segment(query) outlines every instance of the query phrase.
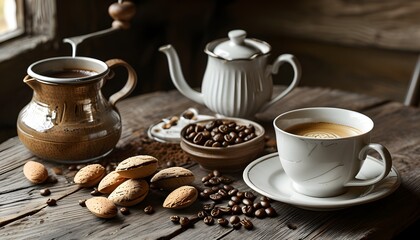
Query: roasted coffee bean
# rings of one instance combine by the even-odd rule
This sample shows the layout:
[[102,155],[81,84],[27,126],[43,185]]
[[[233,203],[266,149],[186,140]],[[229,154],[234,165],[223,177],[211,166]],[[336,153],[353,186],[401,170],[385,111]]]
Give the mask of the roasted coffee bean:
[[271,202],[271,199],[265,196],[261,196],[260,199],[260,201],[266,201]]
[[46,202],[47,205],[50,206],[56,206],[57,204],[55,199],[51,198],[49,198]]
[[203,220],[205,224],[209,225],[213,225],[214,223],[214,218],[211,216],[206,216]]
[[239,137],[238,137],[236,138],[235,139],[235,143],[234,141],[235,144],[239,144],[244,142],[243,138]]
[[238,204],[241,203],[241,198],[240,198],[237,196],[233,196],[231,197],[231,201],[232,201]]
[[213,208],[211,211],[210,215],[213,217],[217,218],[221,216],[222,214],[222,213],[219,208]]
[[149,205],[144,208],[144,212],[147,214],[153,214],[154,212],[154,208],[150,205]]
[[95,190],[93,190],[89,193],[93,196],[99,196],[103,194],[97,190],[99,189],[95,188],[93,189]]
[[204,182],[203,181],[204,186],[205,186],[209,187],[213,185],[213,184],[208,181]]
[[230,145],[229,142],[225,141],[223,141],[222,144],[223,147],[226,147]]
[[207,216],[209,215],[203,210],[201,212],[200,210],[197,214],[197,215],[199,219],[203,219]]
[[265,208],[267,208],[271,206],[270,202],[268,201],[262,201],[260,202],[262,207]]
[[214,193],[219,192],[217,191],[221,188],[219,187],[216,185],[217,186],[212,186],[211,189],[213,192]]
[[287,223],[287,227],[292,230],[296,230],[297,229],[297,225],[296,225],[292,223]]
[[126,215],[130,214],[130,212],[129,208],[123,207],[122,207],[118,210],[120,210],[121,214]]
[[212,121],[208,122],[205,126],[205,128],[209,131],[210,131],[216,126],[216,122],[215,121]]
[[244,225],[244,228],[248,230],[252,230],[253,228],[253,224],[250,219],[246,218],[245,218],[240,221],[240,222],[243,227]]
[[244,138],[248,135],[243,131],[242,131],[238,133],[238,137],[243,139]]
[[267,216],[272,217],[278,216],[277,215],[277,213],[275,209],[271,207],[267,208],[266,207],[265,211],[267,215]]
[[214,194],[209,195],[209,198],[214,201],[216,202],[220,202],[223,198],[223,196],[218,193],[214,193]]
[[226,198],[230,197],[229,196],[226,190],[224,189],[219,189],[218,192],[222,197],[226,199]]
[[235,140],[236,139],[229,134],[225,134],[227,135],[224,135],[224,142],[228,143],[226,144],[230,144],[234,143]]
[[253,205],[253,201],[251,199],[245,198],[242,200],[242,203],[245,205]]
[[233,181],[233,179],[228,177],[222,176],[220,177],[219,178],[220,182],[224,184],[231,184]]
[[168,168],[176,166],[175,162],[170,160],[166,162],[166,167]]
[[214,135],[212,139],[213,140],[216,142],[220,143],[220,144],[222,143],[224,139],[224,135],[222,133],[218,133]]
[[51,191],[47,188],[40,190],[40,195],[45,196],[49,196],[51,193]]
[[212,146],[213,147],[221,147],[222,146],[221,143],[217,142],[214,142]]
[[230,207],[234,207],[232,206],[237,205],[237,203],[232,200],[229,200],[228,205]]
[[217,208],[219,209],[221,213],[225,214],[229,214],[233,211],[231,211],[231,207],[227,207],[221,206]]
[[248,199],[253,200],[256,198],[255,196],[252,192],[248,191],[247,191],[244,193],[244,197]]
[[259,202],[255,202],[253,205],[254,209],[257,209],[262,208],[261,203]]
[[204,204],[203,206],[203,210],[208,211],[208,212],[212,210],[214,208],[214,204]]
[[234,187],[230,185],[223,185],[223,189],[227,190],[225,191],[229,191],[233,189],[234,189]]
[[196,133],[199,133],[203,131],[204,130],[204,126],[200,125],[196,125],[195,130]]
[[207,194],[211,194],[215,192],[214,191],[212,188],[206,188],[202,191]]
[[189,140],[193,140],[197,134],[196,132],[190,132],[192,133],[188,134],[186,138]]
[[238,216],[234,215],[235,216],[231,216],[229,220],[229,221],[232,225],[240,222],[240,218]]
[[226,226],[230,223],[229,222],[227,219],[223,218],[219,218],[217,221],[220,226]]
[[176,215],[172,216],[171,215],[170,220],[174,223],[179,223],[180,221],[180,217]]
[[204,192],[200,192],[199,194],[199,198],[203,200],[205,200],[209,198],[209,194]]
[[84,200],[79,200],[78,202],[80,206],[85,207],[86,207],[86,199],[82,199]]
[[235,127],[235,131],[238,132],[244,131],[246,127],[242,125],[238,125],[236,126]]
[[245,194],[245,193],[240,191],[238,192],[237,192],[236,196],[241,199],[243,199]]
[[241,206],[239,205],[233,205],[231,208],[232,214],[240,215],[242,212]]
[[202,177],[201,182],[202,180],[202,183],[209,181],[212,177],[207,175],[207,176]]
[[215,185],[219,185],[220,183],[220,182],[219,178],[215,177],[212,177],[209,181],[210,184]]
[[243,214],[245,214],[245,215],[250,217],[254,216],[254,208],[252,206],[248,205],[244,206],[241,209]]
[[213,170],[213,175],[214,177],[218,177],[222,176],[220,171],[218,170]]
[[188,227],[190,224],[190,219],[187,217],[180,217],[179,222],[180,223],[182,227]]
[[267,215],[267,214],[264,208],[259,208],[261,209],[257,209],[255,212],[255,215],[256,217],[261,219],[266,217]]
[[193,124],[191,125],[189,125],[186,129],[185,133],[187,134],[185,135],[188,135],[195,131],[195,125]]
[[204,144],[204,146],[208,147],[212,147],[215,142],[211,139],[208,139]]
[[244,136],[244,140],[245,142],[250,140],[256,137],[255,133],[251,133],[245,137]]
[[229,129],[227,125],[220,125],[218,128],[219,132],[224,134],[225,132],[226,134],[229,130]]
[[228,194],[230,196],[236,196],[236,194],[237,194],[239,190],[237,189],[233,189],[229,191]]
[[193,143],[201,145],[201,144],[205,139],[202,132],[198,132],[200,133],[197,133],[193,140]]

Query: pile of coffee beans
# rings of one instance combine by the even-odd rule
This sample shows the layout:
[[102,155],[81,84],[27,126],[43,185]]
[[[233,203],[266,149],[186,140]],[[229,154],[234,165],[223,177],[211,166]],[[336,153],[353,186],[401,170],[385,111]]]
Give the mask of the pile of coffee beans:
[[240,125],[233,121],[224,121],[220,120],[213,120],[204,125],[197,124],[193,123],[186,126],[184,131],[182,133],[184,138],[188,141],[195,144],[210,147],[225,147],[249,141],[257,136],[255,132],[255,127],[251,124],[247,126],[243,125]]
[[[243,227],[248,230],[252,230],[254,226],[250,218],[254,218],[255,217],[261,219],[268,217],[273,217],[277,216],[277,212],[271,205],[271,200],[265,196],[257,197],[252,191],[241,191],[230,184],[234,181],[233,179],[222,175],[218,170],[214,170],[214,171],[203,177],[201,181],[205,187],[199,192],[200,200],[207,202],[202,205],[202,210],[197,213],[197,215],[189,219],[188,224],[181,225],[185,228],[198,221],[201,220],[207,225],[213,225],[216,223],[224,227],[229,227],[229,223],[232,228],[237,230]],[[180,223],[180,216],[171,216],[170,220],[175,223]],[[246,215],[241,219],[240,215]],[[222,204],[227,202],[227,205]]]

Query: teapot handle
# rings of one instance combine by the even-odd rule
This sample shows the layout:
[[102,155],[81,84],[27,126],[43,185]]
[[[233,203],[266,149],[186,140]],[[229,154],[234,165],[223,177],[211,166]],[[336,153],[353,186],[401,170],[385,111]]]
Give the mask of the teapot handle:
[[122,89],[110,96],[109,101],[111,105],[115,106],[116,103],[129,95],[134,89],[137,83],[137,75],[135,71],[129,64],[124,61],[120,59],[111,59],[107,61],[106,62],[106,63],[110,69],[111,68],[121,66],[126,68],[128,73],[128,78],[126,83]]
[[261,112],[265,110],[273,104],[279,100],[284,97],[292,90],[297,86],[300,81],[301,75],[301,67],[299,62],[295,56],[290,54],[282,54],[275,60],[272,66],[271,70],[271,74],[277,74],[278,72],[279,67],[284,63],[289,63],[292,67],[294,72],[294,76],[292,81],[290,85],[282,92],[279,95],[272,99],[264,105],[262,107],[260,110]]

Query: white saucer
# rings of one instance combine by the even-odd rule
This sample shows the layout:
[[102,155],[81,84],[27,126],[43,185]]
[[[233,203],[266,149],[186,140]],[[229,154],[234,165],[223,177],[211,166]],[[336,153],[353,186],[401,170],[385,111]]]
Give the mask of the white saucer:
[[[319,211],[334,210],[345,208],[370,202],[380,199],[387,196],[396,190],[399,186],[401,181],[398,171],[393,167],[387,177],[375,185],[366,187],[352,187],[345,193],[341,195],[333,197],[321,198],[312,197],[300,194],[294,191],[290,180],[285,173],[281,165],[277,152],[259,158],[250,163],[245,169],[243,173],[243,177],[246,184],[251,188],[257,192],[272,199],[293,205],[300,208]],[[365,179],[377,176],[382,172],[382,162],[371,156],[368,156],[359,173],[356,177],[360,179]]]

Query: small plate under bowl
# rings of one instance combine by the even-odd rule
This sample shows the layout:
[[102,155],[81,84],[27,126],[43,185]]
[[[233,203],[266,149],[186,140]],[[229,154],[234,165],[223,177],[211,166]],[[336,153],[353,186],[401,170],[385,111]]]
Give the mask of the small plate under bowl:
[[[321,198],[311,197],[298,193],[293,190],[292,183],[290,179],[285,173],[281,165],[277,152],[266,155],[255,160],[246,167],[243,173],[243,178],[246,184],[255,191],[272,199],[293,205],[297,207],[310,210],[321,211],[337,210],[378,200],[387,196],[395,191],[399,186],[401,181],[398,171],[393,166],[387,177],[378,183],[371,186],[363,187],[349,187],[347,192],[338,196]],[[356,178],[363,179],[368,179],[379,175],[383,170],[382,162],[372,156],[368,156]]]

